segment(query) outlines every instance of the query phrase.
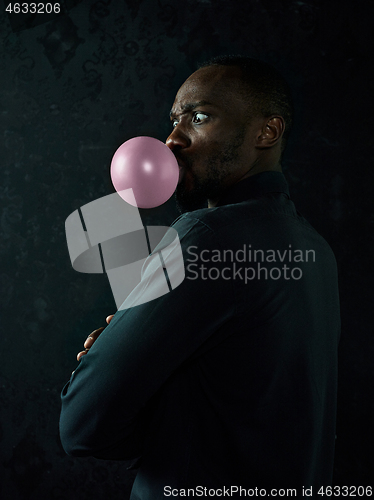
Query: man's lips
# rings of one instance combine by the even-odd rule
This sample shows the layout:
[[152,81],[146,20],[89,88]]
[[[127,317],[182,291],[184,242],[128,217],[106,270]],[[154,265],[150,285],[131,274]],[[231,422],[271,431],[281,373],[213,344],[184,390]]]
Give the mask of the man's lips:
[[183,178],[185,174],[185,167],[180,165],[179,166],[179,175],[178,184],[180,184],[183,179]]
[[181,161],[177,159],[177,161],[179,168],[179,175],[178,184],[181,183],[182,180],[185,174],[186,169],[185,165]]
[[183,167],[185,167],[185,163],[177,158],[176,158],[178,165],[180,168]]

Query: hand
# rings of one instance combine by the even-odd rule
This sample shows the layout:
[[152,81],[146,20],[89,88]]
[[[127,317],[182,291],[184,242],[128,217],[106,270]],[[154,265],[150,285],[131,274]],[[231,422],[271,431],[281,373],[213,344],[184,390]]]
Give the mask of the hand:
[[[85,350],[78,353],[77,356],[77,360],[79,361],[83,355],[87,354],[87,353],[94,343],[99,336],[105,328],[106,327],[101,327],[95,330],[89,335],[84,343]],[[109,315],[106,319],[108,325],[114,316],[115,315]]]

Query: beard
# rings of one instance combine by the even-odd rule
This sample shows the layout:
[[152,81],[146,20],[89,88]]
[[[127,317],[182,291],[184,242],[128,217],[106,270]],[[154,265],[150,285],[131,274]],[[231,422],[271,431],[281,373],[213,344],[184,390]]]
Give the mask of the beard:
[[232,139],[217,147],[218,149],[214,154],[208,155],[205,159],[200,156],[199,161],[204,161],[208,167],[203,175],[198,175],[190,168],[194,161],[193,158],[185,158],[181,155],[176,156],[182,160],[189,175],[193,183],[193,189],[187,190],[185,176],[177,186],[175,193],[175,197],[177,208],[181,214],[189,211],[193,211],[202,208],[206,208],[208,199],[216,200],[225,192],[227,188],[224,183],[225,179],[234,172],[237,166],[239,155],[239,148],[243,144],[245,135],[245,128],[243,125]]

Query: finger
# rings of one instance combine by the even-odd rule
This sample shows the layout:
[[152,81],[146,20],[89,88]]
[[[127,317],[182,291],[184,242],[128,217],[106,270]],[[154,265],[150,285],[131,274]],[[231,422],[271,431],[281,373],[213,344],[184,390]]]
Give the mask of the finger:
[[90,349],[94,343],[96,339],[90,336],[85,340],[84,345],[84,346],[86,349]]
[[84,347],[86,348],[90,348],[105,328],[106,327],[100,327],[99,329],[95,330],[89,335],[84,343]]
[[77,354],[77,361],[79,361],[83,355],[84,356],[86,353],[87,355],[88,350],[87,348],[86,350],[82,351]]
[[106,318],[106,322],[109,324],[112,319],[114,316],[115,315],[110,315]]

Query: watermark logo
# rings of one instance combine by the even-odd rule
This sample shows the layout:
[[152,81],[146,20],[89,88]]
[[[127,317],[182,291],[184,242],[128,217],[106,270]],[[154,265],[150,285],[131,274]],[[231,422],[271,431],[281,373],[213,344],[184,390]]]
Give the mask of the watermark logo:
[[[211,250],[205,249],[198,252],[198,246],[189,246],[187,249],[188,256],[186,266],[187,274],[186,278],[190,280],[202,279],[203,280],[209,279],[216,280],[220,278],[226,280],[242,280],[246,283],[256,279],[271,280],[298,280],[302,278],[303,272],[299,263],[310,262],[315,262],[315,251],[295,249],[289,243],[288,248],[280,250],[269,249],[265,250],[259,249],[253,249],[251,245],[243,245],[243,247],[235,251],[230,249],[222,250]],[[223,267],[222,263],[226,263],[229,265]],[[218,267],[214,263],[220,263]]]
[[183,257],[177,230],[166,226],[150,226],[144,227],[134,198],[134,205],[125,202],[117,192],[89,203],[70,214],[65,223],[67,243],[72,266],[77,271],[85,273],[106,273],[108,277],[118,310],[125,309],[148,302],[169,292],[183,282],[185,273]]

